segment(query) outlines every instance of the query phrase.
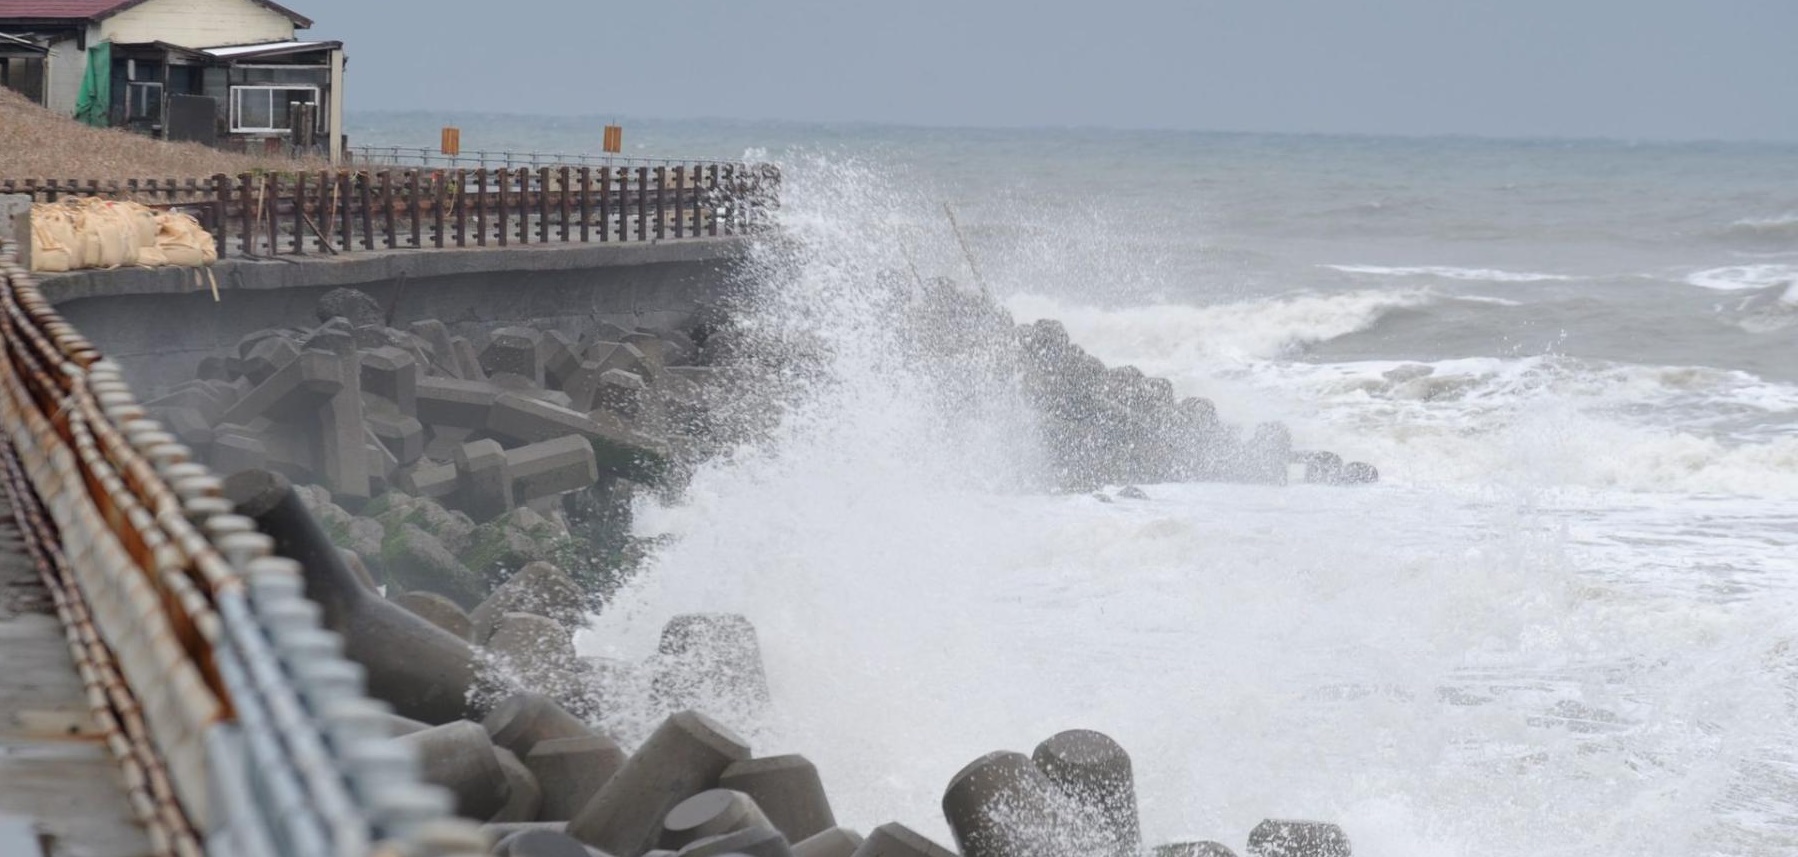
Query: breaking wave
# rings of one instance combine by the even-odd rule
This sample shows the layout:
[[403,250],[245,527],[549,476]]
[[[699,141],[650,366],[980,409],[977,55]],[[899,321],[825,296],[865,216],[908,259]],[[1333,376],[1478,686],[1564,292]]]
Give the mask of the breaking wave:
[[1514,272],[1505,270],[1440,266],[1391,267],[1384,266],[1328,264],[1321,267],[1348,273],[1400,277],[1429,276],[1455,280],[1493,282],[1497,283],[1514,282],[1569,281],[1582,279],[1571,275],[1530,272]]

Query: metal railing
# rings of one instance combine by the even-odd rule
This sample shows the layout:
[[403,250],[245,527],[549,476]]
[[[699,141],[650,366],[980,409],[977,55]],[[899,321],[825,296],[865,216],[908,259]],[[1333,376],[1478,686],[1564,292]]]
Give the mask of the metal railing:
[[383,706],[364,695],[362,667],[342,658],[342,640],[318,626],[319,607],[304,596],[298,564],[274,555],[274,542],[222,497],[222,484],[137,403],[115,366],[55,313],[7,245],[0,245],[0,473],[31,556],[52,596],[86,687],[93,714],[124,774],[130,800],[160,856],[359,857],[378,853],[444,857],[482,854],[487,844],[478,826],[452,819],[449,793],[420,782],[416,760],[386,738]]
[[455,155],[444,154],[441,150],[422,147],[378,146],[354,146],[347,150],[352,163],[363,166],[405,166],[482,169],[562,167],[601,167],[672,166],[678,164],[709,163],[726,163],[707,159],[639,157],[610,154],[556,153],[468,150]]
[[19,192],[45,202],[92,196],[129,199],[192,213],[216,240],[218,255],[256,258],[393,249],[433,249],[561,243],[622,243],[738,236],[763,228],[778,203],[780,172],[772,165],[685,162],[656,166],[355,170],[217,175],[204,182],[35,180],[0,180],[0,191]]

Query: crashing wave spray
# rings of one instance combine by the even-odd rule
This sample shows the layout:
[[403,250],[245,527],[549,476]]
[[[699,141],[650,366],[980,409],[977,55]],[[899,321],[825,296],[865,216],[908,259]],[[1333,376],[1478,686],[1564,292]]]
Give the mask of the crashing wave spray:
[[[895,818],[946,842],[938,801],[956,770],[995,748],[1025,749],[1065,728],[1088,727],[1112,735],[1135,756],[1145,842],[1194,837],[1239,843],[1263,816],[1319,815],[1345,824],[1362,854],[1427,855],[1776,853],[1791,846],[1792,780],[1768,748],[1789,740],[1790,597],[1761,581],[1731,580],[1731,599],[1711,598],[1705,577],[1629,577],[1638,535],[1603,509],[1549,508],[1502,491],[1186,485],[1149,486],[1150,501],[1101,503],[1089,497],[1005,493],[1038,463],[1024,410],[999,397],[944,409],[936,376],[906,359],[904,315],[883,275],[906,267],[888,221],[927,222],[931,208],[854,165],[816,161],[787,169],[786,238],[757,251],[768,301],[744,320],[758,339],[788,344],[817,358],[779,380],[792,392],[772,433],[699,468],[681,499],[639,509],[638,526],[671,539],[580,642],[588,654],[646,657],[669,616],[702,610],[744,613],[759,629],[773,705],[759,718],[725,705],[716,712],[753,735],[758,753],[804,752],[818,764],[841,821],[865,830]],[[654,710],[620,693],[606,714],[622,739],[639,739]],[[917,241],[918,254],[945,253],[944,242]]]

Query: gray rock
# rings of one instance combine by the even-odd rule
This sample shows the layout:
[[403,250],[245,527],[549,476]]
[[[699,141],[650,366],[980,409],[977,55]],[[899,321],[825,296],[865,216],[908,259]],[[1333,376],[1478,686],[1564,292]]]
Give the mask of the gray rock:
[[385,324],[385,312],[374,298],[364,292],[347,288],[339,288],[326,293],[319,301],[315,310],[316,317],[322,322],[328,322],[334,318],[341,317],[347,319],[352,326],[381,325]]
[[479,578],[461,563],[437,538],[415,525],[409,523],[401,525],[397,533],[390,534],[384,546],[383,561],[390,581],[405,590],[422,589],[444,595],[466,609],[478,604],[485,592]]

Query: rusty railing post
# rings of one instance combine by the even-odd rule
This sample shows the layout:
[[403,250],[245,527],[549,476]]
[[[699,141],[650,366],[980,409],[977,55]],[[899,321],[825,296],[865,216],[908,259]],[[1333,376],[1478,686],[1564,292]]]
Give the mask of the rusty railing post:
[[647,241],[648,233],[648,191],[649,171],[647,167],[637,167],[637,215],[636,240],[640,242]]
[[580,202],[579,206],[580,228],[580,239],[582,243],[590,242],[592,179],[592,167],[582,166],[580,170]]
[[507,246],[509,242],[509,216],[510,172],[508,168],[502,167],[497,172],[498,198],[498,218],[499,246]]

